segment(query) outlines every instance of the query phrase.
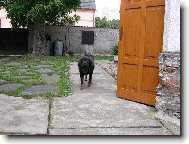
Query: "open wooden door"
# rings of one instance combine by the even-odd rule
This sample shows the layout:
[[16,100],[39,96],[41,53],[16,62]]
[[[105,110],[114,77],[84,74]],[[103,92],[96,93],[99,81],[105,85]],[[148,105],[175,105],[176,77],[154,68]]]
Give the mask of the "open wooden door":
[[162,50],[163,42],[164,18],[165,0],[121,0],[120,19],[120,38],[119,43],[118,66],[118,71],[117,92],[117,96],[126,99],[142,103],[149,105],[155,106],[156,88],[159,83],[159,69],[158,58],[159,54]]

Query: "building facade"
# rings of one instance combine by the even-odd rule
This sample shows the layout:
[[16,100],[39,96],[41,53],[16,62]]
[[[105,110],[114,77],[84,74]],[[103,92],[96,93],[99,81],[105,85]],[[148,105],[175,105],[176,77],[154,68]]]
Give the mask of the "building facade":
[[7,13],[5,9],[1,7],[0,10],[0,28],[10,28],[11,26],[10,21],[11,20],[5,17],[7,17]]
[[[76,14],[80,16],[80,21],[77,22],[79,23],[75,23],[75,26],[82,26],[91,27],[95,27],[95,13],[96,9],[95,0],[81,0],[80,8],[76,10],[77,11],[70,14],[72,15]],[[11,28],[10,19],[6,18],[7,17],[7,13],[5,9],[5,8],[0,7],[0,28]]]
[[75,26],[80,26],[91,27],[95,27],[95,15],[96,7],[95,0],[79,0],[81,1],[80,8],[76,10],[76,12],[71,13],[74,14],[81,16],[80,17],[80,21],[79,19],[78,23],[75,23]]

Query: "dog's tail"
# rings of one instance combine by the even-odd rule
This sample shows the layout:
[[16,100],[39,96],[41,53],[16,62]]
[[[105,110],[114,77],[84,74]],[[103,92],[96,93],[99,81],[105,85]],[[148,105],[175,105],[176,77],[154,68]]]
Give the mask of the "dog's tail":
[[93,55],[93,50],[94,52],[93,46],[87,45],[85,47],[85,55]]

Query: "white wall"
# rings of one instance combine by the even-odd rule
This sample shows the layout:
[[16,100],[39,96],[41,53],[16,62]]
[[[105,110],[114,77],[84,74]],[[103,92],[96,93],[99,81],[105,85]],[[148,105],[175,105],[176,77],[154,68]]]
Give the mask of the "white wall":
[[74,25],[76,26],[82,26],[91,27],[95,27],[95,17],[94,19],[95,10],[85,9],[78,9],[76,12],[76,14],[80,16],[82,18],[78,21],[79,22]]
[[165,11],[164,32],[163,47],[163,51],[166,52],[179,52],[180,50],[180,0],[165,0]]
[[7,13],[6,12],[4,8],[2,8],[1,7],[0,12],[1,26],[0,27],[3,28],[11,28],[10,20],[6,18]]

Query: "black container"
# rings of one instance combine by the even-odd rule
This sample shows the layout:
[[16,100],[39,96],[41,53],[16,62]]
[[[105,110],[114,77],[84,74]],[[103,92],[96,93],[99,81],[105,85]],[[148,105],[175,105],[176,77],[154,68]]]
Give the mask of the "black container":
[[63,41],[57,40],[54,42],[54,56],[62,56],[64,53],[64,45]]

